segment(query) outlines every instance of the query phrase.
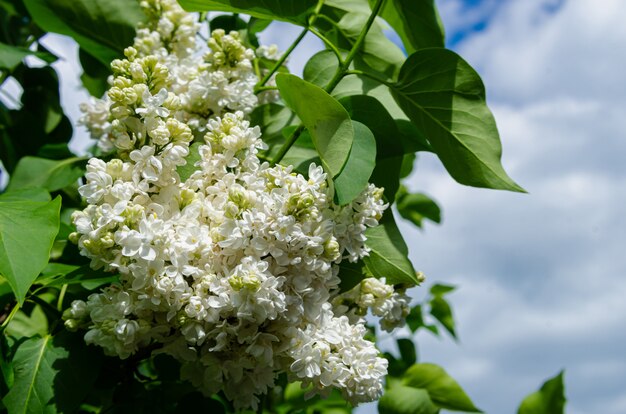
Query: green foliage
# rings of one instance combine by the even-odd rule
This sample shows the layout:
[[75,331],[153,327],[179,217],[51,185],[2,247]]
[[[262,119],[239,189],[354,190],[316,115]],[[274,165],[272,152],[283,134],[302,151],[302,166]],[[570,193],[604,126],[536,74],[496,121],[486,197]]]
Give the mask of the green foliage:
[[21,97],[21,108],[17,110],[8,110],[0,104],[0,159],[9,173],[13,172],[20,158],[29,155],[51,158],[63,158],[72,156],[66,145],[72,135],[73,130],[70,121],[64,114],[60,104],[58,77],[55,71],[51,67],[33,68],[20,66],[11,75],[19,82],[24,90]]
[[237,15],[221,15],[212,19],[209,24],[209,29],[212,31],[217,29],[221,29],[228,33],[231,31],[237,31],[245,29],[249,26],[247,23]]
[[[434,47],[444,47],[444,29],[435,4],[435,0],[387,0],[381,12],[381,15],[399,35],[408,54],[411,54],[419,49]],[[374,0],[369,0],[370,4],[374,4]]]
[[563,380],[564,373],[562,370],[558,375],[546,381],[539,390],[525,397],[518,410],[518,414],[563,414],[566,401]]
[[33,282],[47,263],[52,244],[59,229],[59,219],[61,200],[58,196],[54,201],[5,201],[0,197],[0,273],[7,279],[20,303],[24,301],[27,292]]
[[434,284],[429,290],[429,295],[425,298],[423,302],[413,307],[406,319],[407,325],[413,334],[423,328],[438,336],[440,336],[439,327],[443,328],[455,339],[457,339],[455,323],[451,307],[445,296],[455,290],[455,287],[441,284]]
[[108,77],[111,73],[109,66],[104,64],[99,60],[87,52],[81,47],[79,50],[79,58],[83,71],[80,78],[83,85],[92,96],[99,98],[103,96],[109,86],[107,80]]
[[318,0],[209,0],[180,0],[180,5],[189,11],[220,11],[238,13],[244,13],[257,18],[288,21],[296,24],[305,25],[308,23],[308,16],[313,12]]
[[69,285],[80,284],[85,290],[93,290],[105,284],[111,284],[119,281],[118,275],[105,272],[102,269],[96,270],[91,269],[89,265],[78,266],[59,263],[51,263],[41,272],[41,276],[36,281],[37,284],[46,287],[61,287],[64,285]]
[[84,166],[86,159],[82,157],[73,157],[58,161],[43,158],[26,156],[20,159],[12,176],[7,189],[9,191],[31,187],[34,188],[43,188],[51,192],[55,191],[76,183],[79,178],[83,176],[85,170]]
[[351,289],[361,282],[364,276],[373,276],[367,268],[365,264],[362,260],[357,261],[359,262],[353,263],[346,261],[342,261],[339,265],[339,277],[341,281],[340,286],[340,290],[343,292],[347,291]]
[[470,66],[454,52],[444,49],[431,48],[419,50],[410,56],[403,65],[397,82],[391,86],[391,91],[397,102],[417,127],[422,130],[440,159],[452,177],[460,183],[473,186],[516,191],[525,191],[510,179],[500,164],[501,152],[501,145],[494,118],[486,105],[484,87],[480,78]]
[[408,249],[404,240],[394,220],[391,212],[387,210],[379,225],[375,227],[369,228],[366,232],[366,244],[371,250],[370,254],[363,259],[369,271],[376,277],[386,277],[387,283],[398,284],[417,285],[420,283],[415,270],[408,257]]
[[[372,25],[365,38],[359,56],[368,67],[376,71],[389,77],[396,77],[405,59],[404,53],[390,40],[384,35],[382,26],[376,23]],[[369,11],[367,14],[355,12],[349,12],[342,16],[340,20],[325,34],[332,40],[342,49],[349,50],[355,45],[361,30],[364,26],[369,16]]]
[[49,53],[33,51],[20,47],[11,46],[0,42],[0,69],[5,69],[11,71],[15,69],[23,60],[27,56],[33,55],[40,58],[48,63],[52,63],[56,60],[55,56]]
[[401,161],[404,154],[404,148],[399,136],[399,132],[395,122],[380,102],[374,98],[366,95],[353,95],[340,99],[341,104],[345,107],[352,119],[366,125],[372,132],[376,139],[376,155],[375,166],[369,181],[384,189],[387,200],[393,200],[398,189]]
[[94,356],[81,341],[81,339],[69,334],[60,334],[53,337],[49,335],[29,339],[19,345],[13,360],[14,383],[10,391],[2,400],[10,413],[68,413],[76,410],[85,396],[90,391],[99,370],[100,359]]
[[285,74],[280,74],[275,78],[282,97],[290,108],[297,114],[310,133],[314,144],[320,156],[324,168],[332,178],[338,176],[346,163],[352,147],[354,138],[354,129],[347,111],[334,99],[330,95],[320,88],[293,75]]
[[426,390],[432,402],[437,406],[448,410],[470,412],[481,412],[473,403],[456,381],[446,373],[444,369],[436,365],[427,363],[416,364],[409,368],[404,375],[402,382],[405,386]]
[[189,148],[189,154],[186,158],[186,164],[177,167],[177,171],[179,175],[182,182],[186,181],[193,173],[196,170],[195,163],[201,160],[201,157],[199,153],[199,147],[203,144],[198,142],[197,142],[192,144]]
[[38,336],[45,336],[48,334],[49,326],[48,320],[46,314],[40,305],[34,305],[16,312],[10,323],[6,328],[4,333],[9,337],[18,338],[28,338]]
[[122,52],[124,48],[132,44],[135,33],[135,25],[146,18],[141,11],[138,2],[123,0],[76,0],[69,2],[62,0],[24,0],[25,5],[36,24],[44,30],[70,36],[88,53],[108,67],[112,60],[123,56]]
[[447,293],[452,292],[455,288],[451,286],[437,284],[431,287],[430,292],[432,296],[430,303],[431,310],[430,311],[431,315],[456,339],[455,324],[452,313],[451,307],[444,297]]
[[264,141],[270,143],[275,140],[283,138],[283,131],[288,127],[294,124],[297,119],[296,114],[287,107],[274,103],[269,103],[257,106],[250,115],[252,124],[261,126]]
[[403,191],[396,196],[396,200],[398,211],[402,217],[410,221],[418,227],[422,228],[423,224],[422,224],[425,219],[431,220],[435,223],[441,223],[441,211],[437,203],[423,193],[410,193]]
[[378,402],[378,412],[381,414],[435,414],[439,413],[439,409],[431,400],[427,391],[422,389],[418,389],[400,384],[393,384],[385,393]]
[[337,204],[342,205],[347,204],[357,197],[368,185],[370,177],[375,166],[376,152],[376,141],[373,134],[368,127],[359,122],[353,120],[352,123],[354,134],[353,144],[349,155],[345,165],[341,172],[333,180],[335,188],[335,196]]

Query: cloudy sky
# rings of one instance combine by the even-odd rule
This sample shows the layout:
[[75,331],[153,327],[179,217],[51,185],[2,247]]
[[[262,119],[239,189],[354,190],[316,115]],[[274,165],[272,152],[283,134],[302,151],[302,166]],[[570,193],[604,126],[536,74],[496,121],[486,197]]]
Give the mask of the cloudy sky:
[[[440,363],[462,384],[479,407],[490,413],[513,413],[523,397],[540,386],[543,380],[565,369],[568,414],[622,414],[626,412],[626,260],[626,222],[623,211],[626,200],[626,83],[621,75],[626,59],[626,3],[622,0],[437,0],[446,28],[449,47],[459,52],[480,72],[486,84],[488,100],[498,122],[504,147],[503,164],[513,178],[530,192],[526,195],[469,188],[454,183],[434,157],[422,156],[408,186],[436,198],[444,210],[443,226],[427,226],[423,232],[407,225],[402,226],[416,267],[426,273],[429,283],[440,282],[458,285],[458,291],[451,295],[461,343],[436,339],[424,333],[417,336],[421,361]],[[62,74],[64,106],[74,120],[78,118],[77,102],[86,99],[75,73],[75,50],[66,39],[51,36],[48,47],[66,57],[55,65]],[[285,48],[300,30],[279,25],[264,38],[264,43],[276,42]],[[302,54],[292,57],[290,64],[296,73],[302,68],[303,56],[320,46],[316,39],[306,38]],[[75,141],[74,149],[85,149],[85,141]]]
[[458,324],[460,343],[418,335],[421,360],[441,363],[467,390],[479,407],[490,413],[513,413],[523,396],[539,386],[543,380],[565,369],[568,414],[598,413],[613,414],[626,413],[626,254],[626,222],[623,211],[626,200],[626,84],[622,76],[626,55],[625,1],[621,0],[539,0],[481,1],[437,0],[448,34],[448,45],[467,59],[480,72],[486,85],[488,100],[498,123],[504,148],[503,163],[513,178],[530,192],[525,195],[469,188],[454,184],[434,157],[422,156],[410,181],[412,189],[426,192],[442,204],[445,223],[419,231],[405,225],[402,229],[410,240],[411,258],[430,280],[456,284],[459,290],[451,296]]

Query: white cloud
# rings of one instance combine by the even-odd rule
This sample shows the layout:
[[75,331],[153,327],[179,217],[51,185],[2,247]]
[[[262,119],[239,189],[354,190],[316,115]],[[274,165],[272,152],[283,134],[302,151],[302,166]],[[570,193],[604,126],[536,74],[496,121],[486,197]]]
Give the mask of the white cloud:
[[517,0],[507,2],[506,7],[500,7],[485,31],[475,35],[459,47],[462,55],[477,66],[487,82],[494,98],[517,102],[523,102],[541,97],[557,98],[564,96],[603,99],[622,99],[626,92],[626,85],[615,76],[623,60],[623,42],[626,37],[626,28],[622,21],[626,5],[620,0],[605,0],[600,3],[589,0],[576,0],[564,2],[557,11],[553,11],[555,0]]
[[[626,2],[609,0],[597,3],[586,0],[555,1],[517,0],[500,4],[483,31],[458,44],[459,53],[478,69],[487,86],[489,100],[499,126],[504,148],[503,163],[513,178],[530,191],[525,195],[468,188],[453,183],[434,156],[421,156],[410,187],[430,194],[443,206],[444,222],[442,227],[427,226],[424,233],[404,225],[415,265],[433,281],[444,281],[459,285],[459,291],[450,296],[459,323],[460,345],[418,334],[421,358],[442,364],[467,390],[485,412],[514,412],[521,399],[564,367],[568,399],[568,413],[624,413],[626,403],[623,394],[626,372],[622,349],[626,336],[623,327],[626,321],[626,258],[622,252],[626,241],[626,220],[623,216],[626,141],[624,135],[626,88],[620,71],[624,58],[619,52],[626,41],[626,29],[618,19],[626,14]],[[441,1],[442,13],[446,25],[447,8],[459,7],[459,1]]]

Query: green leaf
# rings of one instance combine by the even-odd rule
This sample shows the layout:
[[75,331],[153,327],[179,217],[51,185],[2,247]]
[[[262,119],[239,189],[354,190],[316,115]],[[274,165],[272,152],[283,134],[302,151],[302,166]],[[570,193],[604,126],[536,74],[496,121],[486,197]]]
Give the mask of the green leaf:
[[563,370],[558,375],[548,380],[541,386],[540,390],[529,395],[523,400],[518,410],[518,414],[563,414],[566,401],[563,380]]
[[6,334],[17,339],[33,337],[34,335],[45,336],[48,332],[49,326],[47,317],[41,306],[35,305],[28,314],[22,308],[17,312],[6,328]]
[[444,369],[434,364],[426,363],[422,363],[414,365],[408,369],[403,378],[403,384],[407,386],[426,390],[434,404],[441,408],[458,411],[473,412],[482,412],[476,408],[471,400],[455,380],[447,374]]
[[306,176],[308,173],[310,164],[313,163],[320,166],[321,161],[315,149],[308,148],[294,145],[289,150],[281,162],[285,165],[294,165],[294,170]]
[[189,147],[189,153],[185,160],[186,160],[186,164],[177,167],[177,171],[180,177],[181,182],[185,182],[198,168],[195,164],[202,159],[201,158],[199,151],[200,146],[205,144],[204,143],[196,142]]
[[318,0],[178,0],[182,7],[188,11],[220,11],[238,13],[244,13],[254,17],[265,19],[286,21],[302,25],[307,25],[308,21],[308,16],[313,13]]
[[[6,335],[0,335],[0,394],[5,395],[13,385],[14,381],[14,377],[12,359],[12,345]],[[4,408],[3,404],[0,401],[0,410]]]
[[13,174],[11,175],[8,190],[13,190],[34,187],[44,188],[50,192],[58,190],[75,183],[85,172],[84,166],[86,158],[75,157],[59,161],[42,158],[28,156],[20,159]]
[[42,338],[31,338],[19,346],[14,359],[15,380],[14,385],[7,395],[3,398],[3,402],[10,412],[17,413],[52,413],[56,411],[47,405],[53,398],[53,392],[54,370],[51,365],[60,356],[51,345],[52,337],[46,336]]
[[56,235],[59,229],[61,198],[57,198],[50,202],[18,201],[0,202],[0,273],[7,279],[21,305],[24,300],[27,292],[33,282],[48,262],[50,251]]
[[340,173],[347,161],[351,150],[354,138],[354,129],[348,113],[343,106],[322,89],[293,75],[280,73],[276,77],[276,82],[282,97],[289,107],[293,109],[310,133],[314,144],[320,156],[324,168],[329,174],[332,179]]
[[449,293],[455,290],[457,288],[454,286],[450,285],[438,284],[434,284],[430,289],[430,293],[433,295],[437,296],[441,296]]
[[430,306],[430,313],[450,334],[453,338],[458,339],[455,330],[455,324],[451,308],[448,302],[443,297],[457,288],[453,286],[440,284],[435,284],[429,289],[432,297],[429,302]]
[[417,360],[417,354],[414,342],[408,338],[398,338],[397,341],[398,348],[400,352],[401,359],[409,366],[415,364]]
[[436,296],[430,300],[430,312],[433,317],[438,320],[445,329],[449,332],[452,337],[456,339],[457,337],[455,330],[455,324],[451,308],[446,300],[440,296]]
[[[339,83],[330,94],[338,99],[354,96],[365,95],[376,99],[396,122],[397,126],[401,128],[400,133],[403,142],[407,140],[415,142],[411,148],[416,147],[411,152],[422,150],[425,145],[429,145],[415,127],[406,128],[406,124],[411,125],[408,118],[393,98],[388,87],[367,77],[360,75],[346,75]],[[306,64],[303,73],[304,79],[322,88],[326,86],[332,78],[339,65],[336,55],[331,50],[324,50],[313,55]],[[357,56],[349,68],[367,71],[373,71]],[[399,124],[396,120],[405,120],[404,124]],[[410,149],[405,147],[405,152]]]
[[394,120],[389,114],[383,105],[376,98],[365,95],[355,95],[342,98],[339,101],[346,109],[352,119],[366,125],[372,132],[376,138],[377,160],[388,158],[392,158],[404,155],[404,149],[402,143],[398,137],[399,133]]
[[248,21],[245,29],[245,35],[247,40],[249,44],[255,48],[258,48],[260,45],[257,35],[266,29],[272,22],[272,20],[266,19],[260,19],[255,17],[251,17]]
[[238,16],[234,14],[230,15],[221,15],[214,18],[210,21],[210,31],[221,29],[228,33],[232,31],[237,31],[248,28],[248,26],[246,22]]
[[124,0],[75,0],[70,2],[63,0],[23,0],[35,23],[45,31],[67,35],[73,37],[85,51],[108,66],[112,60],[123,57],[123,49],[132,45],[135,34],[135,25],[147,18],[140,9],[139,2]]
[[410,328],[411,332],[415,333],[419,329],[423,327],[431,331],[434,335],[439,336],[439,332],[437,326],[431,325],[426,324],[423,318],[422,307],[421,305],[417,305],[412,308],[409,314],[406,318],[406,325]]
[[88,290],[92,290],[105,284],[111,284],[119,281],[119,275],[103,271],[102,269],[96,270],[91,269],[89,265],[77,266],[58,263],[51,263],[42,271],[42,275],[35,282],[48,287],[60,287],[63,285],[81,284],[82,287]]
[[8,191],[6,193],[0,194],[0,202],[23,201],[50,201],[51,199],[49,192],[42,188],[27,188],[18,190]]
[[438,156],[452,177],[460,183],[466,185],[523,192],[524,190],[509,177],[501,166],[501,144],[494,118],[486,104],[484,87],[480,78],[471,66],[455,53],[446,49],[432,48],[419,50],[410,56],[404,64],[396,84],[392,86],[391,92],[399,105],[419,129],[423,131]]
[[0,309],[7,310],[7,306],[14,301],[14,297],[13,292],[11,287],[8,283],[5,278],[0,275]]
[[[395,77],[398,73],[406,57],[400,48],[387,37],[383,31],[383,27],[376,23],[372,25],[367,33],[361,49],[358,52],[364,63],[370,68],[389,77]],[[339,37],[336,42],[344,49],[349,50],[354,45],[369,17],[369,13],[362,13],[348,12],[337,23],[336,35]],[[346,39],[345,43],[341,43],[341,39]]]
[[325,0],[324,3],[324,7],[329,6],[339,10],[343,11],[342,16],[346,12],[355,12],[367,14],[371,12],[370,6],[365,2],[361,0]]
[[[35,129],[39,129],[45,134],[51,134],[60,124],[64,118],[63,110],[60,104],[59,85],[58,75],[52,67],[44,67],[40,68],[28,68],[22,71],[17,78],[23,86],[24,91],[21,97],[22,109],[16,113],[24,115],[22,119],[14,117],[14,121],[21,124],[28,129],[13,132],[14,136],[18,133],[28,133]],[[19,138],[32,142],[33,137],[27,136]],[[39,143],[39,147],[51,141],[45,138],[45,141]],[[32,122],[36,118],[39,122]]]
[[342,293],[350,290],[360,283],[365,278],[371,276],[365,265],[361,260],[355,263],[350,262],[347,260],[343,260],[339,265],[339,272],[338,276],[341,281],[339,286]]
[[15,376],[14,384],[8,394],[4,397],[3,402],[10,413],[27,413],[31,414],[66,412],[75,412],[82,401],[93,386],[103,359],[98,357],[99,353],[94,353],[90,351],[79,336],[63,333],[53,338],[48,335],[41,338],[32,338],[21,344],[17,350],[13,361]]
[[356,198],[368,185],[370,177],[376,164],[376,140],[373,134],[368,127],[357,121],[352,121],[354,133],[354,141],[347,161],[342,171],[333,179],[335,190],[335,200],[338,205],[346,205]]
[[408,193],[402,195],[397,201],[397,205],[398,211],[402,217],[410,221],[418,227],[422,228],[422,223],[424,219],[428,219],[436,223],[441,223],[441,211],[438,205],[429,197],[422,193]]
[[342,98],[340,102],[346,109],[353,120],[363,123],[372,131],[376,139],[376,166],[369,180],[378,187],[382,187],[388,200],[394,200],[395,194],[399,187],[399,176],[402,158],[404,151],[402,143],[398,138],[399,134],[396,124],[384,107],[377,99],[364,95],[355,95]]
[[93,97],[101,98],[105,93],[109,86],[108,82],[108,78],[111,73],[110,65],[105,65],[100,61],[92,56],[81,47],[79,50],[79,58],[83,71],[80,78],[85,88]]
[[319,52],[318,52],[309,59],[306,63],[303,70],[303,79],[323,89],[330,81],[333,77],[339,65],[338,57],[331,50],[324,50]]
[[[385,2],[380,14],[391,26],[399,35],[408,54],[411,54],[419,49],[434,47],[444,47],[444,29],[434,0],[389,0]],[[371,5],[375,0],[369,0]]]
[[432,147],[423,134],[417,127],[408,120],[404,119],[396,119],[395,121],[399,134],[400,139],[403,144],[405,154],[408,154],[420,151],[433,152]]
[[297,118],[293,111],[286,107],[275,103],[267,103],[256,107],[250,115],[251,125],[258,125],[261,129],[263,141],[267,142],[282,138],[282,132],[284,128],[294,124]]
[[12,75],[20,82],[24,90],[21,97],[22,108],[16,111],[6,112],[11,121],[5,122],[2,118],[3,112],[0,105],[0,122],[6,129],[0,128],[0,157],[9,173],[13,172],[19,158],[28,155],[36,155],[45,153],[58,152],[52,149],[58,145],[66,143],[72,137],[72,126],[68,118],[64,115],[60,103],[58,77],[54,69],[49,66],[37,68],[22,67]]
[[40,58],[46,62],[51,63],[55,61],[56,57],[49,53],[33,51],[25,48],[8,45],[0,42],[0,69],[4,69],[12,72],[22,61],[26,56],[33,55]]
[[46,285],[47,284],[80,268],[80,266],[61,263],[54,262],[52,263],[48,263],[44,269],[42,270],[40,275],[37,279],[37,283]]
[[417,158],[416,154],[405,154],[403,158],[402,159],[400,169],[400,179],[408,177],[411,173],[414,167],[415,162]]
[[426,391],[398,384],[385,391],[384,395],[380,399],[378,403],[378,412],[381,414],[435,414],[439,413],[439,409],[434,405]]
[[384,215],[378,226],[367,229],[365,234],[367,238],[365,243],[371,250],[370,254],[363,259],[369,270],[375,277],[380,278],[385,277],[387,282],[391,284],[401,284],[418,285],[419,281],[413,266],[408,258],[408,249],[404,240],[394,220],[392,212],[387,210]]

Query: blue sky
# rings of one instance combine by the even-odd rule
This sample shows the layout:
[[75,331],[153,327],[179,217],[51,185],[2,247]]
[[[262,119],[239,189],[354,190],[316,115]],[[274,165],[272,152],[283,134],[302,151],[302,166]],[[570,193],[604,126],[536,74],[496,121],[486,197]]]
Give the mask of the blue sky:
[[[420,359],[442,365],[463,385],[479,407],[492,414],[513,413],[523,397],[540,386],[543,380],[565,369],[569,414],[626,414],[626,329],[626,219],[622,210],[626,202],[626,83],[623,79],[626,3],[622,0],[436,0],[446,27],[449,47],[457,51],[477,69],[486,83],[488,102],[497,120],[503,144],[503,164],[512,177],[530,192],[526,195],[464,187],[452,181],[435,156],[422,155],[408,184],[411,189],[429,194],[443,207],[443,226],[427,225],[423,232],[409,225],[400,226],[410,246],[412,262],[427,275],[427,286],[436,282],[456,284],[459,290],[451,295],[461,343],[417,335]],[[47,46],[65,57],[55,64],[62,77],[62,99],[71,119],[78,120],[78,103],[87,99],[75,71],[75,48],[70,41],[54,35]],[[279,24],[264,37],[264,43],[278,43],[284,49],[300,30]],[[322,45],[309,36],[289,63],[298,74],[307,56]],[[78,139],[72,144],[79,151],[88,144],[78,127]]]

